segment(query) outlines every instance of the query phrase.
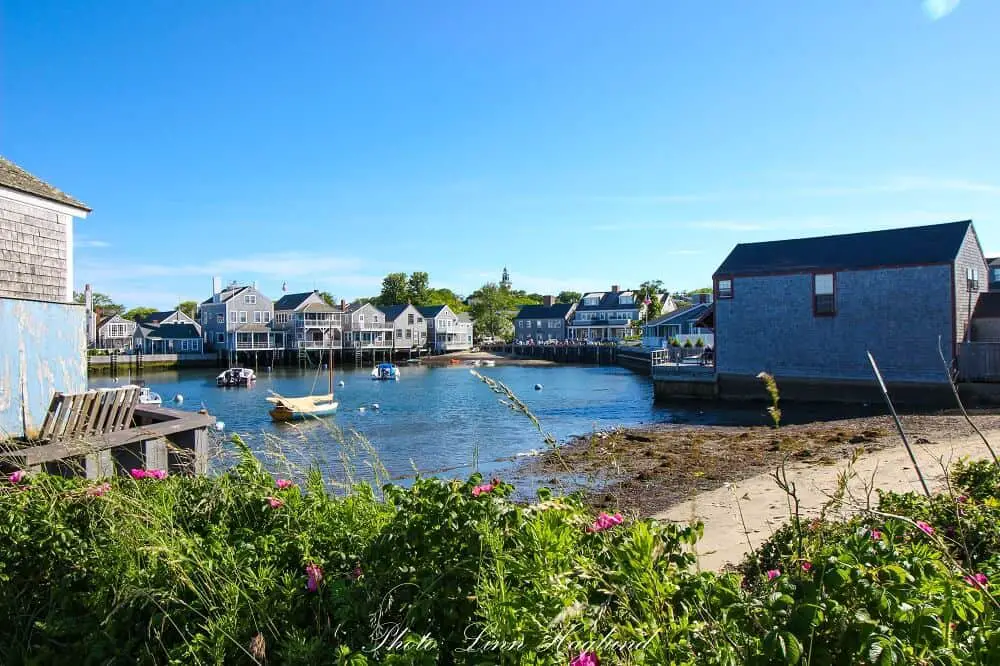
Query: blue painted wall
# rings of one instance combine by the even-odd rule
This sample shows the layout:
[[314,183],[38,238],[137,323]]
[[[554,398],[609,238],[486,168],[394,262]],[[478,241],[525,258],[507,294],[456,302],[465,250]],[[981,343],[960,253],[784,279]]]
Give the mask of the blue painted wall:
[[813,315],[811,274],[734,278],[733,298],[716,300],[716,361],[718,374],[752,376],[764,370],[778,377],[856,380],[871,380],[873,375],[864,352],[872,351],[887,381],[944,382],[947,378],[937,350],[939,335],[946,355],[950,356],[954,339],[951,266],[935,266],[837,272],[836,317],[817,317]]
[[35,436],[41,426],[54,392],[77,393],[87,389],[85,311],[83,305],[0,298],[0,441],[6,437]]

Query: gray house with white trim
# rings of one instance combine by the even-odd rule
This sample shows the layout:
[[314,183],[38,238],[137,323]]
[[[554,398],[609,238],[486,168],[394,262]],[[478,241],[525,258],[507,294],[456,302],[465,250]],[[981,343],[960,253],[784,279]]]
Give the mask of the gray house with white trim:
[[938,352],[939,341],[949,363],[956,359],[959,343],[967,339],[971,315],[980,295],[987,290],[987,264],[971,220],[935,225],[737,245],[714,273],[715,307],[715,356],[719,395],[762,395],[756,375],[763,370],[774,375],[783,391],[799,388],[804,396],[840,399],[853,387],[869,393],[875,385],[866,353],[871,351],[887,382],[902,388],[940,385],[948,380]]
[[384,313],[386,322],[390,324],[393,330],[393,350],[417,350],[427,346],[427,324],[421,312],[411,304],[380,307],[379,309]]
[[515,341],[523,343],[530,341],[538,343],[552,340],[563,341],[567,339],[568,333],[568,322],[572,317],[576,309],[577,303],[566,304],[556,303],[553,296],[545,296],[542,305],[523,305],[513,319]]
[[284,332],[285,345],[286,349],[340,349],[343,345],[343,304],[338,308],[328,304],[316,290],[310,292],[287,294],[274,303],[274,318],[271,326],[276,330]]
[[433,352],[442,353],[469,350],[473,345],[473,323],[464,315],[456,314],[448,305],[436,305],[417,308],[423,316],[427,325],[427,340]]
[[102,319],[97,326],[95,348],[99,349],[126,350],[131,349],[133,344],[133,335],[137,326],[136,322],[125,318],[120,314]]
[[260,291],[255,284],[245,285],[234,282],[222,289],[220,278],[213,278],[213,296],[202,302],[199,307],[202,331],[206,348],[211,350],[246,351],[280,350],[284,348],[284,331],[276,330],[271,327],[274,312],[272,300]]

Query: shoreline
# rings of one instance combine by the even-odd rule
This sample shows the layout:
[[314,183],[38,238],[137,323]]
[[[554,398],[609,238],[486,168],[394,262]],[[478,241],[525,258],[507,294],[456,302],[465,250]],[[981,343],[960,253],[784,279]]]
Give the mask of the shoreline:
[[515,366],[532,366],[547,367],[557,365],[554,361],[539,359],[521,358],[499,353],[482,351],[478,352],[465,351],[424,357],[420,359],[419,365],[424,365],[430,367],[435,367],[457,365],[467,365],[471,361],[493,361],[498,366],[504,365]]
[[[522,464],[517,472],[584,491],[588,503],[598,510],[615,511],[687,524],[695,518],[705,523],[707,539],[699,543],[704,568],[716,568],[740,559],[749,547],[738,517],[741,511],[755,548],[788,518],[786,500],[771,475],[784,461],[790,480],[796,481],[800,491],[811,490],[803,506],[811,512],[823,503],[816,498],[830,492],[852,456],[859,450],[858,469],[866,472],[870,480],[875,469],[883,471],[875,486],[893,490],[919,490],[919,483],[890,416],[871,416],[783,426],[659,425],[624,428],[577,437]],[[925,453],[918,458],[929,484],[943,482],[940,466],[928,452],[987,457],[987,450],[961,415],[943,413],[900,416],[912,448]],[[1000,413],[971,413],[975,425],[1000,445]]]

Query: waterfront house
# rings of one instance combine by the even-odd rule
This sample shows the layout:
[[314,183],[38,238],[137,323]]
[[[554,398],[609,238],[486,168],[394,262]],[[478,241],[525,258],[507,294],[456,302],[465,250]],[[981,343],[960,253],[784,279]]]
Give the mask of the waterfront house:
[[694,345],[701,341],[704,346],[714,347],[714,336],[713,331],[705,322],[713,309],[713,305],[709,303],[699,303],[694,305],[680,309],[652,320],[643,326],[642,343],[644,347],[659,348],[666,347],[673,339],[683,346],[689,341]]
[[424,348],[427,344],[427,323],[419,310],[411,304],[382,307],[379,309],[384,313],[386,322],[390,324],[393,330],[393,349],[398,350],[418,350]]
[[0,440],[9,437],[35,436],[44,419],[54,392],[77,393],[86,390],[86,352],[88,333],[96,328],[88,319],[85,306],[73,302],[73,281],[74,218],[85,219],[90,211],[89,207],[0,156]]
[[274,318],[272,324],[273,329],[283,331],[286,349],[308,350],[313,349],[341,349],[343,345],[343,325],[344,305],[338,308],[329,304],[315,291],[284,295],[274,303]]
[[939,386],[948,379],[938,352],[939,338],[946,358],[954,362],[959,343],[967,339],[970,317],[982,292],[986,291],[986,262],[971,220],[952,223],[840,235],[738,244],[714,273],[717,386],[721,395],[762,397],[757,374],[764,370],[776,376],[783,393],[826,399],[852,399],[850,395],[872,396],[873,374],[865,352],[872,352],[887,382],[916,396],[925,388]]
[[[578,341],[618,341],[629,335],[637,323],[644,320],[648,308],[641,297],[634,291],[620,289],[618,285],[613,285],[610,292],[590,292],[583,295],[576,308],[573,318],[568,321],[569,338]],[[668,294],[656,294],[661,304],[661,313],[668,313],[678,309],[673,300]]]
[[132,348],[134,335],[137,323],[118,314],[102,319],[97,327],[95,347],[99,349],[122,350],[128,350]]
[[181,324],[197,324],[197,321],[179,309],[165,311],[155,312],[136,318],[137,324],[158,326],[157,325],[174,323]]
[[442,353],[469,350],[473,345],[473,322],[466,316],[457,314],[447,305],[435,305],[418,308],[427,325],[427,337],[431,350],[436,353]]
[[993,292],[996,291],[1000,291],[1000,258],[988,258],[989,274],[989,291]]
[[568,335],[568,322],[576,311],[577,303],[568,304],[556,303],[554,296],[545,296],[542,305],[523,305],[513,319],[515,341],[524,343],[530,341],[540,342],[552,340],[565,341]]
[[204,348],[200,324],[192,323],[137,324],[133,336],[133,345],[136,350],[146,354],[175,354],[202,353]]
[[219,277],[213,279],[213,296],[202,302],[199,308],[204,341],[206,349],[230,352],[279,350],[284,348],[284,331],[271,328],[274,311],[272,301],[258,289],[256,283],[247,285],[234,282],[223,288]]
[[386,315],[372,303],[352,304],[343,316],[344,346],[353,348],[357,351],[366,350],[380,350],[391,349],[393,345],[393,331],[392,324],[386,320]]

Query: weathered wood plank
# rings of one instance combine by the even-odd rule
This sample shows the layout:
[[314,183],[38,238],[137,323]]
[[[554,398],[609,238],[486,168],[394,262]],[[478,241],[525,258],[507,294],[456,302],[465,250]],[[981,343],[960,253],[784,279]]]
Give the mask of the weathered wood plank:
[[86,434],[87,427],[94,404],[97,398],[97,392],[93,390],[86,392],[79,416],[74,427],[74,432],[81,435]]
[[93,428],[94,433],[102,433],[104,424],[107,420],[108,414],[112,406],[113,406],[115,394],[110,390],[102,390],[101,407],[98,416]]
[[43,441],[48,441],[51,437],[64,397],[62,393],[55,393],[50,404],[49,409],[43,423],[39,438]]
[[71,438],[77,435],[78,429],[82,416],[85,416],[85,407],[88,397],[88,393],[73,395],[73,405],[72,410],[68,417],[66,425],[66,429],[63,434],[63,438]]
[[103,390],[96,390],[94,393],[94,398],[89,408],[87,420],[81,431],[82,436],[86,436],[94,432],[96,427],[97,422],[103,403]]
[[123,403],[125,396],[125,391],[118,389],[113,394],[113,402],[106,421],[101,425],[100,433],[112,433],[115,429],[115,424],[123,407]]
[[52,441],[58,441],[62,439],[66,431],[68,424],[74,413],[74,407],[77,401],[77,394],[66,394],[61,406],[59,416],[54,427],[51,437]]
[[127,429],[132,427],[134,414],[136,408],[139,403],[139,400],[141,389],[136,387],[133,391],[133,395],[130,400],[128,408],[121,421],[121,429]]

